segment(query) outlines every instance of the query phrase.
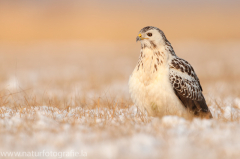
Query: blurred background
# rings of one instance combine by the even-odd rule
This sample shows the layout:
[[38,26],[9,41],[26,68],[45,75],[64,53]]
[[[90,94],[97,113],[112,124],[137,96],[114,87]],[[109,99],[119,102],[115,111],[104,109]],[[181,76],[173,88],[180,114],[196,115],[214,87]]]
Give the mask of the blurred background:
[[188,0],[182,1],[174,0],[170,1],[164,0],[118,0],[114,1],[110,0],[100,0],[102,1],[93,0],[89,1],[85,0],[34,0],[22,0],[18,1],[12,0],[0,0],[0,18],[1,22],[0,35],[0,40],[12,42],[51,40],[81,40],[85,41],[94,40],[123,41],[130,41],[134,40],[137,33],[143,26],[151,25],[159,27],[166,33],[168,38],[172,40],[194,39],[209,40],[235,40],[240,38],[240,12],[239,8],[240,4],[239,0],[200,0],[194,1]]
[[237,85],[240,73],[239,67],[240,49],[240,1],[236,0],[202,0],[194,1],[188,0],[182,1],[174,0],[170,1],[164,0],[100,0],[90,0],[92,1],[82,0],[0,0],[0,77],[2,90],[23,89],[31,89],[33,94],[42,93],[48,91],[55,95],[61,90],[63,92],[84,93],[80,95],[101,96],[101,93],[111,92],[122,92],[128,98],[129,98],[127,85],[128,79],[137,61],[141,44],[134,42],[140,28],[150,25],[158,27],[163,30],[178,56],[187,60],[193,65],[205,89],[205,93],[209,93],[214,84],[218,88],[224,81],[227,86],[230,82]]

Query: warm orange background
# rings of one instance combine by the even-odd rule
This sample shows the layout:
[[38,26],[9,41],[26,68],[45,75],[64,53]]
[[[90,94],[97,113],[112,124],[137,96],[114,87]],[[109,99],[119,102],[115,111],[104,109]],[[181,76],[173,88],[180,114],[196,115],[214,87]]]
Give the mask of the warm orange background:
[[233,40],[240,39],[240,2],[232,1],[220,2],[216,0],[204,1],[193,1],[188,0],[184,2],[175,1],[169,2],[166,0],[162,1],[150,0],[151,1],[144,0],[138,1],[134,0],[126,1],[115,1],[105,0],[101,1],[93,0],[89,1],[81,0],[44,0],[40,1],[34,0],[21,0],[17,1],[5,0],[0,0],[0,41],[22,41],[45,40],[127,40],[135,40],[138,31],[143,27],[149,25],[156,26],[163,30],[169,39],[179,40],[184,39],[219,40]]

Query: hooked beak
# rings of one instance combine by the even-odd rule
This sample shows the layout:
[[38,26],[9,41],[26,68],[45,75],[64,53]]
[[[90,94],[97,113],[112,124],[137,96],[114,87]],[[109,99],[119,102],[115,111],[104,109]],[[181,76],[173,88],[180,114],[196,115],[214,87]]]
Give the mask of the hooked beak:
[[149,39],[147,38],[143,38],[141,34],[139,34],[136,39],[136,42],[144,39]]
[[136,42],[140,41],[140,37],[138,36],[137,35]]

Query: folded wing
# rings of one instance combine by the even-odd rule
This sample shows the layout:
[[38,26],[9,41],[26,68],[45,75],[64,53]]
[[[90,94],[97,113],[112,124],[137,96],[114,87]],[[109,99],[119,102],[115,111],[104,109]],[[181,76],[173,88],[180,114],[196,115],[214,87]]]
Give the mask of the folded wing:
[[200,84],[199,80],[192,67],[188,62],[184,60],[177,57],[171,61],[170,66],[170,73],[169,77],[175,93],[181,101],[186,108],[195,115],[201,117],[208,118],[212,118],[212,114],[209,110],[204,97],[202,93],[202,88]]

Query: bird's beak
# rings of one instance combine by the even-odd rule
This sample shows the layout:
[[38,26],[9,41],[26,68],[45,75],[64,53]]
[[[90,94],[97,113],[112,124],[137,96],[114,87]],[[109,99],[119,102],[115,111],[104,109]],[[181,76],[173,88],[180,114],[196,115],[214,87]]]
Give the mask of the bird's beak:
[[142,35],[140,34],[139,34],[136,39],[136,42],[141,40]]
[[144,39],[149,39],[147,38],[143,38],[141,34],[139,34],[136,39],[136,42]]

